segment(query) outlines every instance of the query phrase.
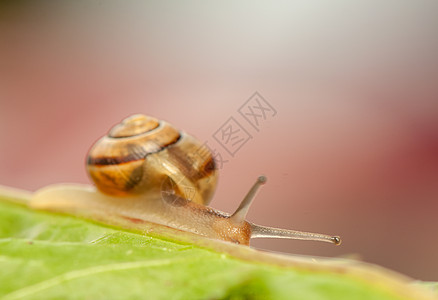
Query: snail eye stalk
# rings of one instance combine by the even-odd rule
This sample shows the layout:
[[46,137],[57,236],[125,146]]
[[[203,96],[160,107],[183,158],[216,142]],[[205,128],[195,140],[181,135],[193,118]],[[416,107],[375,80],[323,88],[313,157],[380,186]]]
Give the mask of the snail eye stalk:
[[[251,238],[277,238],[292,239],[307,240],[328,242],[337,245],[341,244],[341,240],[340,237],[323,234],[306,232],[291,230],[269,227],[250,223],[251,227]],[[256,181],[242,201],[237,209],[229,219],[236,224],[245,223],[245,219],[251,205],[260,187],[267,182],[267,178],[264,176],[259,176]]]

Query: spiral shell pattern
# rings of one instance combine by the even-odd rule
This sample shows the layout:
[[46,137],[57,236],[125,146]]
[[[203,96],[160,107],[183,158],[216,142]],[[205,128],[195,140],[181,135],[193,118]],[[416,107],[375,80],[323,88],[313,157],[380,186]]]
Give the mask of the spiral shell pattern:
[[217,171],[212,154],[201,142],[189,135],[176,129],[168,123],[145,115],[134,115],[125,119],[121,123],[114,126],[107,135],[98,140],[90,150],[87,159],[87,171],[99,190],[106,194],[122,196],[150,193],[173,193],[185,199],[202,204],[208,204],[214,192],[217,181]]

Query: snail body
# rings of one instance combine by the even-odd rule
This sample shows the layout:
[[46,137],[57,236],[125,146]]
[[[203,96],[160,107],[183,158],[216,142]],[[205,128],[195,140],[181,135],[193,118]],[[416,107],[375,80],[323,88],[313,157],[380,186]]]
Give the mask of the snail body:
[[98,140],[90,150],[87,157],[87,170],[96,187],[64,185],[46,188],[36,193],[31,202],[31,206],[38,209],[57,211],[82,216],[87,216],[111,224],[113,218],[124,219],[129,225],[150,222],[163,225],[215,239],[241,244],[248,245],[251,238],[262,237],[289,238],[324,241],[339,244],[339,237],[320,234],[273,228],[254,224],[244,220],[259,187],[266,182],[266,177],[260,176],[241,203],[236,212],[230,215],[207,206],[210,202],[217,184],[218,173],[212,154],[203,144],[193,137],[176,129],[168,123],[143,115],[133,115],[114,126],[107,135]]

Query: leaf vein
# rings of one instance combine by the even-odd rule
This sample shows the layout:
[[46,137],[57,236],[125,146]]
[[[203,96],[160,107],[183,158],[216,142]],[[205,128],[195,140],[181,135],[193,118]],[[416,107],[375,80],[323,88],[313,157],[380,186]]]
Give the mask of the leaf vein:
[[179,258],[177,259],[165,259],[149,261],[139,261],[135,262],[111,264],[100,266],[91,267],[86,269],[71,271],[44,281],[28,286],[5,295],[3,299],[8,300],[25,298],[25,297],[33,295],[37,293],[68,281],[70,281],[89,276],[110,271],[119,271],[131,269],[163,266],[183,261],[187,261],[187,258]]

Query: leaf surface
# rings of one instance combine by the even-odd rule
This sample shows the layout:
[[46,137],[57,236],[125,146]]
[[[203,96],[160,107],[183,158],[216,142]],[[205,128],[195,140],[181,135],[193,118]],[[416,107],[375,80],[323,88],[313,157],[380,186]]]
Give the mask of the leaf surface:
[[174,235],[166,236],[166,230],[155,232],[152,236],[117,229],[72,217],[31,210],[25,206],[14,203],[19,197],[0,191],[0,298],[5,299],[310,299],[434,299],[425,288],[408,284],[406,279],[376,267],[362,266],[345,260],[319,264],[292,257],[276,257],[242,246],[231,246],[232,251],[226,252],[229,244],[219,247],[213,242],[204,244],[178,241]]

